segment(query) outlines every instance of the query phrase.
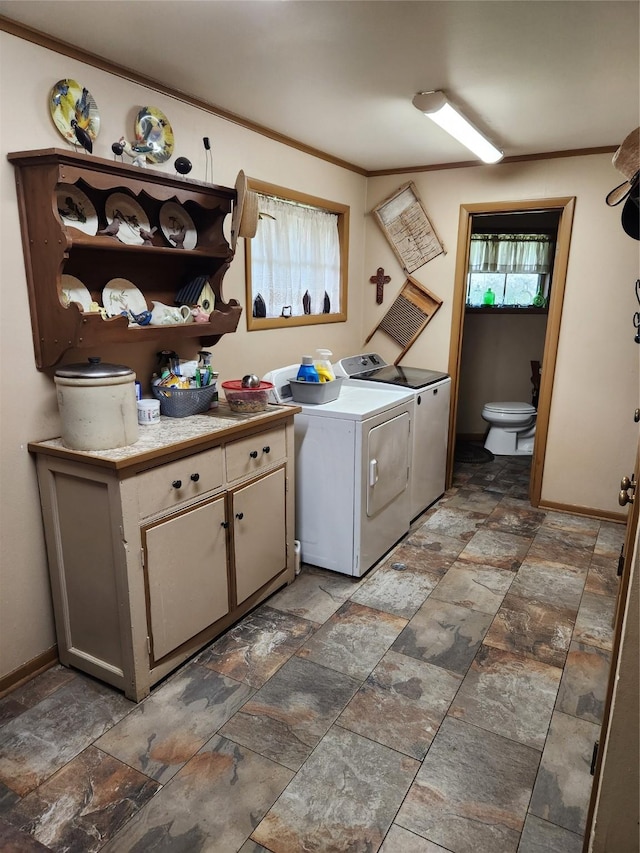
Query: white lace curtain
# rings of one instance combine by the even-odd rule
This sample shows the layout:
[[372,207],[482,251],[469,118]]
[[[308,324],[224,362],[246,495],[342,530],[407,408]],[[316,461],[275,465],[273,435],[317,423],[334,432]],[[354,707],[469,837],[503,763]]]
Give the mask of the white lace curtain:
[[300,316],[305,313],[322,314],[326,308],[325,293],[328,298],[331,314],[340,311],[340,251],[337,214],[260,194],[257,199],[259,212],[266,215],[260,219],[256,235],[251,244],[251,275],[253,300],[259,294],[266,304],[266,317],[279,317],[285,315]]
[[470,243],[469,272],[528,273],[550,273],[555,243],[548,235],[514,234],[472,234]]

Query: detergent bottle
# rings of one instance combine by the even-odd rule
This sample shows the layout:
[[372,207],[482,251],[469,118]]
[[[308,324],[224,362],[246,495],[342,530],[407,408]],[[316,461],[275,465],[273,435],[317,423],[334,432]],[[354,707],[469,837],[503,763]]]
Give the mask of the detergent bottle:
[[318,373],[313,363],[313,358],[310,356],[303,356],[301,364],[298,371],[297,378],[298,381],[314,382],[319,382],[319,378]]
[[335,380],[335,375],[330,360],[332,353],[329,349],[317,349],[314,364],[320,382],[325,382]]

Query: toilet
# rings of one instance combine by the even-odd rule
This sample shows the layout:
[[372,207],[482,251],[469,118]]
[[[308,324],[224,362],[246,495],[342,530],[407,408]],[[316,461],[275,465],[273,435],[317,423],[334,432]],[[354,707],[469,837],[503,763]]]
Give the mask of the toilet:
[[535,407],[527,403],[519,402],[489,402],[484,405],[481,417],[491,425],[483,447],[495,455],[532,455],[533,451],[537,413]]

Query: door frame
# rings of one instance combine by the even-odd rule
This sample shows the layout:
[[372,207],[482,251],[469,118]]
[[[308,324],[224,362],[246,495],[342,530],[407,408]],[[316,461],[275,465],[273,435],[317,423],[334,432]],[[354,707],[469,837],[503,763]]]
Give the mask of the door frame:
[[557,210],[560,214],[544,347],[533,458],[530,483],[530,501],[533,506],[538,506],[541,498],[542,482],[560,327],[566,280],[571,233],[575,204],[575,196],[501,202],[477,203],[460,205],[456,262],[452,310],[452,320],[448,371],[452,380],[446,483],[449,489],[452,484],[455,449],[456,428],[466,297],[466,289],[470,240],[474,215]]

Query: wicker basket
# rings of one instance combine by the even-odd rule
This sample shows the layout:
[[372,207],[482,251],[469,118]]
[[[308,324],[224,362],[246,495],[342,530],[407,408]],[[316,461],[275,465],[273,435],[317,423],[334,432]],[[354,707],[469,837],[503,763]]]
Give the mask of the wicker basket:
[[160,401],[160,411],[162,415],[175,418],[184,417],[206,412],[210,407],[212,402],[217,399],[217,383],[202,388],[182,389],[152,385],[152,392],[155,398]]

